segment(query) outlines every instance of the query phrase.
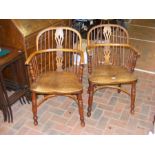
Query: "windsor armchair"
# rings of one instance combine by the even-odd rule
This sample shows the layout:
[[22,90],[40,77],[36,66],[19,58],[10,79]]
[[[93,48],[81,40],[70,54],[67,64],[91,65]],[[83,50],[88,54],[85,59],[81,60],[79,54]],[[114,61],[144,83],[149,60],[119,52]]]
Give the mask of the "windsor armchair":
[[[81,126],[85,126],[83,110],[82,92],[83,90],[82,84],[83,66],[83,52],[81,48],[82,41],[81,36],[78,31],[68,27],[51,27],[44,30],[39,33],[36,39],[36,43],[37,51],[30,55],[26,62],[27,67],[28,65],[28,70],[30,82],[30,87],[32,94],[32,109],[33,113],[34,125],[38,124],[37,108],[46,100],[51,97],[58,96],[65,96],[69,97],[73,99],[77,102],[79,110],[80,118],[81,122]],[[38,93],[44,95],[44,99],[39,102],[37,101],[37,97]]]
[[[87,38],[87,42],[88,64],[88,70],[89,76],[88,81],[89,85],[88,90],[89,97],[88,100],[88,109],[87,116],[90,117],[91,115],[92,106],[93,98],[94,93],[99,89],[106,88],[113,88],[118,90],[118,93],[123,92],[127,93],[131,98],[131,105],[130,112],[134,114],[134,106],[136,91],[136,83],[137,79],[133,74],[134,69],[136,64],[136,61],[139,55],[137,50],[129,45],[128,42],[128,34],[126,30],[122,27],[117,25],[107,24],[102,24],[104,25],[100,25],[93,27],[88,33]],[[125,84],[131,84],[131,94],[120,86]]]

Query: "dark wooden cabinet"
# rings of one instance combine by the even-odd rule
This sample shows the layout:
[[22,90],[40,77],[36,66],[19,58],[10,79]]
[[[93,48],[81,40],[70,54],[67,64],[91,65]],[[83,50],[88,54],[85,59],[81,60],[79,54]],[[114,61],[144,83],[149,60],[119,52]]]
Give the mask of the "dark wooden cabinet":
[[[24,103],[28,102],[28,97],[29,95],[27,75],[26,71],[26,67],[24,63],[25,61],[25,57],[24,52],[20,52],[16,49],[10,48],[10,52],[8,55],[1,57],[0,58],[0,110],[2,110],[4,118],[4,121],[12,122],[13,120],[13,116],[11,108],[11,105],[15,103],[18,100],[20,100],[22,104],[24,101]],[[10,74],[12,75],[12,79],[12,80],[9,80],[6,81],[6,76],[5,78],[3,71],[8,67],[10,67]],[[15,90],[14,91],[14,93],[10,96],[8,96],[7,89],[7,88]],[[11,81],[13,80],[14,83],[13,85]],[[26,101],[25,99],[26,97]]]

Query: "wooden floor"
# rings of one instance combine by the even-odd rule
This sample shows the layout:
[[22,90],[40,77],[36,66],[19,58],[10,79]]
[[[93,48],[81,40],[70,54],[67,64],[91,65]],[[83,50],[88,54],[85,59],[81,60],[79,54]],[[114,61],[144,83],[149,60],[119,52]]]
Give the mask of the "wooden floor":
[[134,46],[140,50],[141,57],[139,59],[137,63],[136,69],[137,68],[141,69],[143,70],[155,72],[155,37],[155,20],[140,20],[136,19],[138,20],[132,20],[128,26],[128,30],[130,38],[130,43]]
[[155,27],[155,19],[134,19],[132,20],[131,20],[130,24],[138,25],[142,26]]

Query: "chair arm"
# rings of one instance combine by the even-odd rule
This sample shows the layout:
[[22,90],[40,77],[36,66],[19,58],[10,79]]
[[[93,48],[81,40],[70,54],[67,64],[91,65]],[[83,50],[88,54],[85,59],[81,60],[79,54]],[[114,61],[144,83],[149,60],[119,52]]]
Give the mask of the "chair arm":
[[27,59],[25,63],[25,65],[29,65],[29,64],[31,61],[35,56],[37,52],[38,51],[36,51],[32,53]]
[[129,56],[128,54],[128,59],[123,61],[125,63],[121,64],[126,67],[129,71],[133,72],[136,64],[137,59],[140,55],[137,49],[136,49],[130,45],[128,44],[116,44],[110,43],[107,43],[103,44],[97,44],[89,45],[87,46],[88,62],[88,71],[90,75],[92,71],[92,63],[93,49],[101,47],[108,47],[121,48],[125,50],[125,53],[124,53],[126,56],[126,52],[130,52]]

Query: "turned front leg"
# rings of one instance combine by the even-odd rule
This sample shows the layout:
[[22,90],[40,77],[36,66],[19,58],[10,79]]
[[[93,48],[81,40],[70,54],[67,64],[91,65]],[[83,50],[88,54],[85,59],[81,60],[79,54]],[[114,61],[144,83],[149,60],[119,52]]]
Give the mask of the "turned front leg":
[[89,82],[89,86],[88,91],[89,95],[88,102],[88,109],[87,116],[90,117],[91,115],[92,105],[93,99],[94,87],[91,82]]
[[130,109],[131,114],[134,114],[135,103],[136,89],[136,82],[133,82],[131,85],[131,111]]
[[83,104],[82,97],[82,93],[81,93],[77,95],[78,103],[79,114],[80,116],[81,126],[84,127],[85,126],[84,117]]
[[34,125],[38,125],[38,121],[36,120],[38,120],[37,113],[37,102],[36,93],[32,92],[32,109],[34,122]]

